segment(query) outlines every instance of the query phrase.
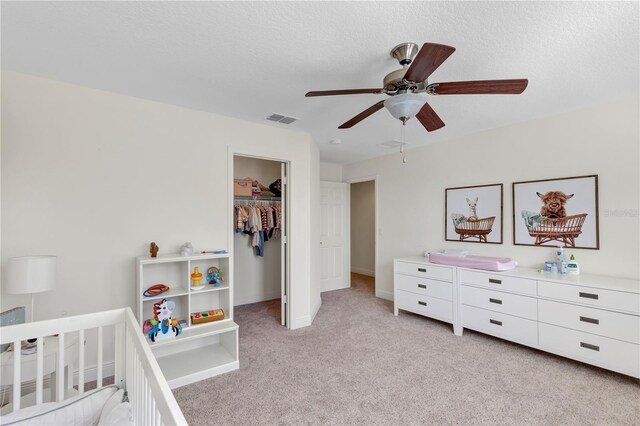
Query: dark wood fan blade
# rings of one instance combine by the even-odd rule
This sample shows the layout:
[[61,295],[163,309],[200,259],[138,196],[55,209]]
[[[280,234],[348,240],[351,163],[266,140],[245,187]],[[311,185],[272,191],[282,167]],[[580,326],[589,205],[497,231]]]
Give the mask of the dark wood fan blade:
[[455,48],[445,45],[429,43],[425,43],[420,50],[412,62],[404,77],[406,80],[414,82],[421,82],[426,81],[429,76],[455,51]]
[[340,95],[363,94],[376,94],[383,93],[383,89],[368,88],[366,89],[355,89],[339,90],[317,91],[311,91],[305,94],[305,97],[328,96]]
[[362,112],[338,127],[340,129],[344,129],[353,127],[353,126],[371,115],[384,107],[384,100],[382,100],[367,109]]
[[416,116],[416,117],[425,128],[430,132],[441,128],[445,126],[444,122],[440,118],[428,103],[425,103],[421,109]]
[[520,94],[525,90],[528,84],[528,79],[513,79],[509,80],[493,80],[471,81],[452,82],[438,83],[434,84],[433,90],[435,94],[440,95],[471,94]]

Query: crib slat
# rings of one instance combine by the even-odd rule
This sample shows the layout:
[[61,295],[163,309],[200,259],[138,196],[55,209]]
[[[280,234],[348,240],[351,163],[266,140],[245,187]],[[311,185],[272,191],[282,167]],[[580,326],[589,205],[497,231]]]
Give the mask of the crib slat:
[[14,342],[14,349],[13,353],[14,357],[13,373],[13,410],[16,411],[20,409],[21,389],[21,341],[19,340]]
[[119,323],[115,325],[115,342],[114,346],[115,350],[114,356],[115,366],[115,379],[114,383],[120,387],[122,385],[123,361],[124,357],[122,352],[124,348],[123,340],[124,336],[123,332],[124,330],[124,323]]
[[44,370],[43,366],[44,352],[44,336],[42,336],[37,339],[36,372],[36,405],[43,404],[43,382]]
[[78,360],[79,364],[78,383],[78,391],[80,394],[84,393],[85,375],[85,349],[84,345],[85,337],[84,329],[80,329],[78,337],[79,355]]
[[58,360],[56,371],[56,401],[60,402],[64,400],[64,369],[65,364],[64,361],[64,351],[65,347],[64,342],[64,333],[60,333],[58,336],[58,352],[57,356]]
[[98,389],[103,387],[103,327],[99,325],[98,330],[97,355],[97,387]]

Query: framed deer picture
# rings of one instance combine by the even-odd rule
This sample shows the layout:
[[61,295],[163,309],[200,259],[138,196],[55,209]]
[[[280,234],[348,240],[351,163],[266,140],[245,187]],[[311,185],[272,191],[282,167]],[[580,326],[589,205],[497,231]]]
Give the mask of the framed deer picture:
[[515,245],[550,246],[560,246],[574,248],[599,249],[598,196],[598,175],[593,175],[585,176],[518,182],[513,183],[513,236]]
[[494,244],[502,244],[503,224],[503,184],[498,184],[450,188],[445,189],[445,241],[459,241]]

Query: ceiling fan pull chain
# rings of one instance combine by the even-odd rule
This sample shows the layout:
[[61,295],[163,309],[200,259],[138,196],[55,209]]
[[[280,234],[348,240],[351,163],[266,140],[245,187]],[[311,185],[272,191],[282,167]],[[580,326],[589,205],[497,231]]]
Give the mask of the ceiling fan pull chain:
[[402,155],[402,162],[405,163],[407,162],[406,156],[404,152],[405,138],[405,127],[406,123],[407,122],[403,121],[401,127],[401,137],[400,152]]

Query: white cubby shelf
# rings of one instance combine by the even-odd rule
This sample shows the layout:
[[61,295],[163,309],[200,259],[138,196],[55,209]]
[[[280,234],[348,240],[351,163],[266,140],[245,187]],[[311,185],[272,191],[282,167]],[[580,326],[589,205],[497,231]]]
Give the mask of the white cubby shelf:
[[[176,304],[173,316],[176,320],[185,320],[187,324],[180,335],[169,339],[153,342],[147,337],[148,342],[171,388],[178,387],[239,368],[238,337],[238,326],[233,320],[233,297],[232,260],[230,254],[206,254],[183,256],[179,254],[163,254],[156,257],[142,256],[136,258],[137,293],[136,314],[141,330],[145,320],[153,318],[153,304],[164,298],[171,299]],[[222,309],[225,316],[222,320],[207,323],[191,324],[191,313],[214,310]],[[206,282],[207,269],[211,267],[222,268],[224,279],[218,287]],[[150,297],[144,297],[143,292],[154,284],[164,284],[170,287],[170,291]],[[202,276],[201,290],[191,290],[191,275],[197,265]]]

